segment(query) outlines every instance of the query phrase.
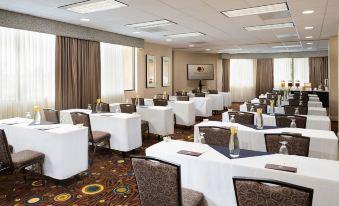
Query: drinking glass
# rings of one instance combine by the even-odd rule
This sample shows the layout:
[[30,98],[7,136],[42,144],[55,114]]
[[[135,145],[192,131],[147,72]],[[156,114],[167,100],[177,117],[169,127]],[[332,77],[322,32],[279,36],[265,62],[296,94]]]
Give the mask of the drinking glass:
[[101,113],[102,109],[102,107],[101,103],[97,103],[96,107],[96,111],[97,113]]
[[295,118],[291,118],[291,121],[290,128],[296,128],[297,127],[296,123],[296,119]]
[[231,121],[231,123],[235,123],[235,115],[231,115],[230,123]]
[[204,138],[205,133],[204,132],[200,132],[200,138],[198,139],[198,143],[204,144],[205,142],[205,136]]
[[281,146],[279,150],[279,154],[281,154],[288,155],[288,151],[287,146],[288,142],[286,141],[282,141],[280,142]]
[[296,109],[295,107],[295,112],[294,113],[295,115],[299,115],[300,114],[298,106]]
[[120,113],[120,106],[117,106],[115,111],[116,113]]
[[92,110],[91,104],[88,104],[88,105],[87,109],[90,110]]
[[254,106],[251,106],[250,111],[250,112],[254,112]]
[[31,112],[26,112],[25,118],[30,119],[32,119]]

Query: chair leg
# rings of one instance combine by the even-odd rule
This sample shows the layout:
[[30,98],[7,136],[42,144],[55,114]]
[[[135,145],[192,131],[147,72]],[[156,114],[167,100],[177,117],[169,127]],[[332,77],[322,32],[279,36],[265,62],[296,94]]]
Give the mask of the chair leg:
[[150,131],[149,126],[148,124],[147,126],[147,138],[149,138]]
[[25,168],[22,169],[23,173],[24,182],[26,183],[27,179],[27,172]]
[[108,148],[111,149],[110,140],[110,139],[107,140]]
[[10,201],[12,200],[13,192],[13,191],[15,188],[18,175],[18,174],[20,170],[15,170],[13,174],[14,174],[14,181],[12,185],[12,186],[9,187],[9,191],[6,198],[8,200],[6,201]]

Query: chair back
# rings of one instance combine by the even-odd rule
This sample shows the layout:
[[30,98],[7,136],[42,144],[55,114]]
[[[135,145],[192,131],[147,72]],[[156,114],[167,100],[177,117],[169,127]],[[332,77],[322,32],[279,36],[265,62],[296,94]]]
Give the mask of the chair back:
[[139,105],[144,106],[145,105],[144,102],[144,98],[136,98],[131,98],[132,104],[136,105],[137,103],[136,99],[137,100],[138,99],[139,103]]
[[275,134],[265,134],[265,138],[266,148],[267,152],[272,153],[279,153],[279,150],[281,146],[280,142],[285,141],[287,142],[287,147],[289,156],[290,155],[296,155],[308,157],[309,153],[310,138],[309,137],[305,137],[298,134],[289,134],[285,133],[281,134]]
[[231,134],[230,129],[222,127],[210,126],[200,126],[199,129],[199,133],[203,132],[204,133],[205,143],[207,144],[220,146],[227,147],[229,146],[229,142],[230,136]]
[[257,104],[249,103],[251,104],[247,104],[247,111],[251,111],[250,110],[252,106],[254,107],[254,111],[256,112],[258,108],[262,109],[262,113],[265,114],[267,113],[267,105],[265,104]]
[[14,168],[14,166],[12,160],[10,149],[5,132],[4,130],[0,129],[0,163],[12,169]]
[[153,102],[154,106],[167,106],[168,104],[168,100],[166,99],[153,99]]
[[44,114],[45,118],[46,121],[56,123],[60,123],[59,116],[59,112],[57,110],[49,109],[43,109]]
[[286,105],[284,106],[285,114],[290,115],[294,115],[295,113],[296,108],[300,109],[299,110],[299,114],[303,115],[307,115],[308,113],[308,107],[306,106],[294,106]]
[[[100,102],[101,106],[101,112],[104,113],[109,113],[110,111],[109,104],[108,103]],[[96,109],[97,103],[92,104],[94,105],[92,108],[92,112],[96,112]]]
[[90,119],[89,114],[88,114],[81,112],[71,112],[71,117],[74,125],[79,124],[83,124],[83,126],[88,127],[88,137],[91,142],[93,141],[92,129],[91,128]]
[[267,99],[272,99],[277,100],[278,99],[278,95],[277,94],[269,93],[267,95]]
[[141,206],[158,206],[162,205],[171,206],[182,206],[181,180],[180,171],[180,165],[173,164],[162,160],[150,157],[144,157],[132,156],[131,158],[135,176],[137,182],[140,198]]
[[193,89],[192,92],[193,94],[197,93],[201,93],[201,91],[197,89]]
[[266,98],[259,98],[259,103],[262,104],[266,104]]
[[256,116],[252,113],[244,112],[228,112],[229,118],[230,120],[231,118],[231,116],[234,115],[235,122],[241,124],[249,124],[254,125],[254,116]]
[[177,97],[177,101],[189,101],[189,96],[177,96],[176,99]]
[[313,189],[308,188],[279,181],[273,180],[252,178],[240,177],[233,177],[233,183],[237,204],[239,206],[255,205],[266,206],[278,205],[281,206],[312,206],[313,196]]
[[[299,99],[289,99],[289,106],[308,106],[308,101],[304,101]],[[301,102],[302,105],[300,105]]]
[[136,105],[132,104],[120,104],[120,109],[121,113],[129,113],[131,114],[136,112]]
[[291,118],[295,118],[296,120],[297,129],[298,128],[306,128],[307,117],[294,115],[280,115],[276,114],[275,116],[276,122],[276,126],[282,128],[286,127],[290,127],[291,122],[292,122]]
[[218,91],[216,90],[208,90],[207,92],[210,94],[218,94]]
[[205,97],[205,93],[195,93],[195,97]]
[[169,95],[167,94],[157,94],[156,96],[155,94],[155,99],[164,99],[169,100]]
[[178,91],[176,92],[176,96],[188,96],[187,93],[188,92]]

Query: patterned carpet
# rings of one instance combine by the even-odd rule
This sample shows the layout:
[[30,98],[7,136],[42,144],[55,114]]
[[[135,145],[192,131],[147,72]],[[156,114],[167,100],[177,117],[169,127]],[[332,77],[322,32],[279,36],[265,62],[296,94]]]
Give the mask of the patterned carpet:
[[[131,164],[131,162],[128,157],[124,158],[121,153],[115,152],[105,149],[98,149],[94,160],[88,171],[82,173],[75,177],[56,185],[53,180],[47,179],[45,186],[42,183],[40,175],[32,173],[28,173],[28,179],[25,184],[22,176],[19,176],[15,189],[13,200],[10,202],[6,201],[6,193],[7,189],[13,182],[13,176],[0,176],[0,206],[6,206],[10,205],[21,206],[33,205],[54,206],[64,205],[71,206],[91,206],[95,205],[118,206],[135,206],[139,205],[138,190]],[[189,141],[193,141],[193,128],[188,128],[177,126],[175,129],[175,133],[171,138],[178,139]],[[143,138],[143,146],[135,152],[136,154],[143,155],[146,148],[151,145],[157,143],[156,136],[152,135],[148,139],[146,135]],[[221,120],[221,115],[214,115],[210,120]],[[196,122],[201,121],[201,119]]]

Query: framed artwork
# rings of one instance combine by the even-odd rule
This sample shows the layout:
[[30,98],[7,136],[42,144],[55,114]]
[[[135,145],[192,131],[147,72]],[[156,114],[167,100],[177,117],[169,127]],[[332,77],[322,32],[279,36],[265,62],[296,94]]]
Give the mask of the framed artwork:
[[166,87],[170,86],[170,58],[165,56],[163,56],[162,59],[162,87]]
[[155,88],[156,86],[156,57],[151,55],[146,55],[146,88]]

